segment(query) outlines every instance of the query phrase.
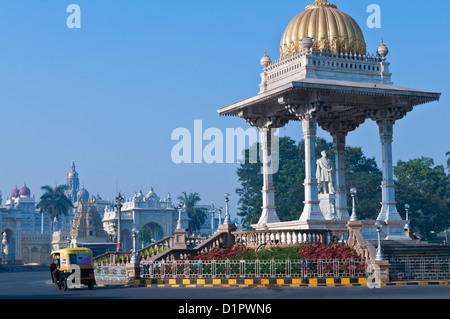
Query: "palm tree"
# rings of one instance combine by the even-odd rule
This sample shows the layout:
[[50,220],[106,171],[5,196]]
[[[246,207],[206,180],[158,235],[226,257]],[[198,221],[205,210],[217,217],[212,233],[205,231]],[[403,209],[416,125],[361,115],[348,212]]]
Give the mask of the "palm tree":
[[206,209],[195,207],[196,205],[201,199],[198,193],[192,193],[188,194],[185,192],[183,192],[182,195],[178,196],[178,200],[182,202],[185,206],[186,211],[189,218],[190,218],[189,223],[189,232],[192,234],[199,230],[204,223],[206,219]]
[[67,185],[60,185],[53,188],[48,185],[40,187],[44,190],[44,194],[42,195],[39,202],[36,207],[38,208],[41,214],[47,212],[49,215],[52,224],[52,232],[53,230],[53,219],[59,220],[63,215],[67,215],[70,208],[74,206],[71,201],[67,198],[64,191],[68,188]]
[[[450,157],[447,159],[447,166],[450,170]],[[450,151],[446,153],[446,156],[450,156],[450,152]]]

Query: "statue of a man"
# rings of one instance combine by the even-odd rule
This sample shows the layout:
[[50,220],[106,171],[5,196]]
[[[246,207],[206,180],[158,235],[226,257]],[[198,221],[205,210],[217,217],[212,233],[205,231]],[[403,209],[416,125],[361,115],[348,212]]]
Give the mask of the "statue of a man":
[[322,157],[317,160],[316,171],[316,177],[318,181],[318,187],[319,193],[326,194],[334,194],[335,192],[333,185],[333,170],[331,161],[327,157],[326,150],[321,152]]

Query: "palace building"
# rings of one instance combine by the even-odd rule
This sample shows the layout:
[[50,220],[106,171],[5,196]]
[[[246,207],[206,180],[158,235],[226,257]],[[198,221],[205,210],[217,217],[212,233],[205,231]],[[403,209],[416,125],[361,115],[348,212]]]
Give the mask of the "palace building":
[[[92,197],[84,186],[80,186],[79,175],[72,160],[67,177],[67,188],[66,195],[74,206],[67,214],[56,221],[51,221],[47,213],[40,214],[36,207],[38,201],[26,185],[19,189],[15,187],[11,192],[3,207],[0,199],[1,261],[6,264],[47,264],[50,251],[67,247],[68,245],[91,248],[96,255],[116,248],[118,213],[115,203],[108,200],[104,200],[98,195]],[[172,203],[172,199],[169,193],[164,198],[160,198],[151,187],[149,191],[145,196],[141,190],[125,200],[121,212],[121,225],[120,230],[122,250],[130,250],[132,246],[132,235],[134,229],[140,230],[147,225],[152,234],[152,242],[157,241],[172,234],[177,224],[180,214],[179,209]],[[217,229],[218,225],[219,208],[199,206],[207,211],[208,218],[201,230],[203,235],[209,235]],[[181,214],[183,228],[188,228],[189,219],[184,209]],[[54,230],[50,229],[53,222]]]

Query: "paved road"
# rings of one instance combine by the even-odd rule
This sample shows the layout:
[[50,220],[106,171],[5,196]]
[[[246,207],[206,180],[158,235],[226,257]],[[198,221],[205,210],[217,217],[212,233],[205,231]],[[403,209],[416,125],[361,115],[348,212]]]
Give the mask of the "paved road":
[[373,299],[396,300],[402,299],[417,300],[421,299],[438,300],[450,299],[450,285],[402,286],[388,286],[377,289],[372,289],[365,287],[324,287],[274,288],[217,288],[125,287],[96,287],[90,291],[86,287],[65,291],[59,290],[55,285],[49,284],[49,272],[28,272],[0,273],[0,297],[3,305],[7,299],[45,299],[49,300],[62,299],[70,300],[79,299],[108,299],[111,306],[111,299],[123,300],[130,299],[145,301],[145,305],[164,306],[175,315],[177,311],[190,310],[189,305],[211,304],[217,312],[233,311],[232,304],[237,312],[237,304],[252,304],[257,303],[262,306],[271,305],[272,314],[302,305],[322,307],[321,311],[328,310],[321,305],[333,305],[333,302],[358,299],[358,304],[363,306],[372,308],[379,303]]

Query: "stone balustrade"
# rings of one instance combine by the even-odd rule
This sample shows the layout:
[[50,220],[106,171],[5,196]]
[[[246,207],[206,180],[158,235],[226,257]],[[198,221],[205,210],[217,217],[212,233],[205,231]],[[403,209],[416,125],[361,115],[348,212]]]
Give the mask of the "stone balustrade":
[[223,247],[224,241],[225,241],[226,233],[221,232],[217,232],[210,237],[202,243],[195,248],[198,254],[199,253],[203,253],[208,251],[214,248],[219,248]]
[[303,243],[312,243],[325,244],[329,243],[330,237],[330,232],[327,230],[304,230],[294,229],[292,230],[260,230],[241,232],[235,232],[232,234],[236,237],[236,242],[250,247],[271,246],[282,246],[297,245]]
[[328,232],[329,239],[328,240],[329,243],[338,243],[347,244],[349,236],[349,232],[348,229],[329,229]]
[[263,82],[268,88],[280,81],[284,83],[295,79],[290,76],[296,77],[300,74],[306,77],[315,78],[322,78],[333,79],[337,76],[347,79],[345,80],[362,82],[391,83],[389,69],[389,63],[383,62],[378,55],[338,53],[312,50],[310,53],[300,52],[294,54],[284,59],[275,61],[266,66],[264,70]]

